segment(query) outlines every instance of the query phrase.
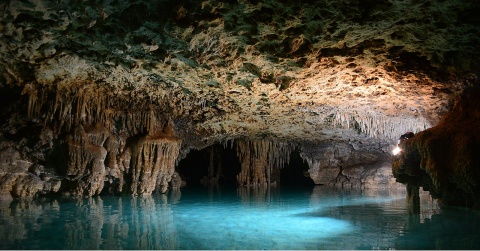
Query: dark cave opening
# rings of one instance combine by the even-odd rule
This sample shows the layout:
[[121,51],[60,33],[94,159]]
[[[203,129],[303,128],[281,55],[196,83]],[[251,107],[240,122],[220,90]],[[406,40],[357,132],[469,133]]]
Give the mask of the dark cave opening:
[[281,171],[281,175],[280,177],[281,181],[280,183],[282,187],[293,187],[297,188],[304,187],[310,187],[315,185],[312,179],[309,177],[308,172],[309,167],[307,163],[300,157],[300,153],[297,149],[291,153],[289,163],[285,165]]
[[[176,169],[182,179],[186,182],[186,186],[211,185],[219,185],[223,187],[237,187],[237,176],[241,170],[241,164],[237,156],[235,147],[225,147],[219,143],[200,150],[191,150],[184,159],[181,159]],[[297,150],[291,153],[289,163],[284,166],[280,171],[280,187],[294,188],[309,187],[314,186],[314,181],[308,176],[308,165],[300,156],[300,152]]]
[[200,150],[191,150],[184,159],[181,159],[177,167],[177,172],[181,175],[182,180],[186,181],[186,186],[197,185],[206,185],[207,183],[214,184],[217,180],[216,184],[224,186],[237,186],[236,176],[240,171],[241,165],[237,157],[235,149],[230,147],[225,147],[219,143]]

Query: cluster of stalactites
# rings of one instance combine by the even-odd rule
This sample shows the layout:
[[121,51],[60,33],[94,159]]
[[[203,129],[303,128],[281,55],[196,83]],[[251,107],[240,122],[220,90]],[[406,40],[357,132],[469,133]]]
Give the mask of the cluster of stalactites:
[[334,114],[332,124],[342,128],[355,129],[371,137],[377,137],[382,136],[389,139],[396,140],[401,135],[408,131],[417,132],[425,130],[431,126],[429,122],[424,118],[420,116],[405,117],[399,116],[389,116],[372,111],[366,110],[362,111],[345,109],[339,109]]
[[68,132],[75,128],[76,125],[81,125],[102,124],[110,131],[132,135],[151,133],[163,122],[158,120],[161,116],[160,112],[151,105],[138,106],[133,103],[134,98],[130,97],[123,97],[111,93],[105,89],[93,85],[91,86],[87,85],[82,87],[69,89],[58,89],[54,91],[47,89],[37,88],[32,84],[27,84],[24,89],[22,94],[28,94],[29,99],[28,106],[28,117],[32,119],[40,119],[46,124],[50,124],[54,123],[56,128]]
[[97,125],[84,128],[83,126],[79,125],[67,139],[67,167],[66,172],[70,185],[69,192],[74,194],[91,196],[100,193],[104,186],[104,179],[107,173],[105,165],[105,160],[107,155],[107,151],[103,145],[108,137],[108,133],[105,128]]
[[147,135],[130,144],[126,144],[127,139],[119,135],[111,135],[106,128],[98,125],[84,126],[79,125],[67,139],[67,168],[66,173],[69,180],[69,192],[73,194],[90,196],[100,194],[106,183],[113,192],[121,193],[125,184],[129,184],[126,192],[136,195],[148,195],[155,191],[165,193],[174,174],[176,161],[178,157],[181,144],[181,140],[164,133],[156,135]]
[[[28,94],[28,117],[42,122],[56,131],[67,134],[66,163],[66,180],[68,193],[89,196],[100,194],[104,188],[117,192],[125,192],[137,195],[147,195],[155,191],[166,192],[173,175],[181,144],[180,139],[176,138],[173,125],[166,114],[161,100],[143,102],[129,96],[133,93],[118,95],[99,85],[85,85],[73,83],[69,88],[56,86],[54,91],[48,88],[38,88],[33,84],[28,84],[24,87],[23,94]],[[169,124],[165,126],[167,120]]]
[[132,151],[131,168],[132,166],[132,179],[131,192],[135,195],[148,195],[155,191],[163,193],[167,191],[170,182],[175,171],[175,163],[178,156],[181,144],[180,140],[174,139],[147,136],[139,141]]
[[246,186],[274,186],[279,182],[280,170],[289,160],[292,148],[288,143],[264,140],[259,140],[257,141],[238,141],[236,144],[237,155],[241,163],[241,171],[237,176],[237,181],[239,185]]

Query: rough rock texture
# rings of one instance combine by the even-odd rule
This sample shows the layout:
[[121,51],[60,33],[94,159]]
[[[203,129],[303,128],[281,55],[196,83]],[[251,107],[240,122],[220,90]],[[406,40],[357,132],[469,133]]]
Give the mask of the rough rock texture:
[[480,90],[476,89],[463,94],[450,112],[445,115],[438,125],[417,134],[412,138],[405,141],[401,144],[402,152],[399,156],[394,158],[393,165],[393,173],[399,182],[405,183],[415,187],[422,187],[446,205],[458,205],[480,209],[480,157],[479,153],[480,149]]
[[[417,0],[395,1],[390,0],[252,1],[187,0],[83,1],[12,0],[0,2],[0,156],[4,156],[1,168],[1,195],[26,196],[49,192],[60,192],[79,195],[92,195],[107,191],[148,194],[155,190],[163,192],[175,173],[175,164],[191,150],[236,139],[248,142],[281,142],[300,148],[311,167],[310,175],[318,183],[353,186],[390,184],[390,179],[385,171],[389,146],[405,131],[419,132],[435,125],[450,106],[451,97],[466,87],[478,84],[480,50],[476,49],[480,41],[479,1],[473,0]],[[370,147],[355,147],[361,143]],[[244,146],[237,152],[248,151]]]
[[389,144],[376,145],[380,143],[365,138],[363,142],[357,141],[346,142],[326,141],[302,146],[301,157],[309,164],[309,174],[315,184],[328,185],[340,187],[367,187],[398,188],[399,187],[390,171],[391,169],[390,155],[386,152],[389,148]]
[[247,142],[243,141],[237,143],[237,154],[241,163],[241,171],[237,176],[237,181],[239,185],[246,186],[275,186],[280,183],[280,170],[284,164],[288,163],[292,149],[286,142],[277,142],[262,140],[260,141]]
[[48,171],[43,166],[26,161],[22,158],[20,152],[16,150],[13,142],[2,139],[2,143],[0,147],[0,195],[1,199],[9,199],[12,197],[26,197],[33,196],[37,194],[42,194],[59,191],[61,182]]

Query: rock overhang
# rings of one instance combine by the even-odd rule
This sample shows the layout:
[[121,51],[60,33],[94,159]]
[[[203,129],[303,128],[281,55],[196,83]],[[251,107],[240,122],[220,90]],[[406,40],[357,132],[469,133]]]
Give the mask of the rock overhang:
[[[48,1],[12,1],[0,5],[4,10],[2,23],[1,52],[2,89],[14,87],[22,89],[25,112],[33,122],[53,126],[57,133],[70,131],[78,124],[102,124],[113,134],[143,135],[161,131],[169,124],[173,125],[176,136],[182,139],[182,152],[234,139],[283,141],[294,144],[332,142],[346,143],[356,147],[361,142],[369,147],[358,147],[358,151],[370,151],[385,155],[398,136],[407,131],[418,132],[433,126],[448,109],[453,95],[474,82],[478,73],[478,51],[472,49],[478,40],[479,31],[475,17],[467,17],[470,10],[479,7],[475,1],[404,1],[400,2],[382,1],[316,1],[312,2],[254,1],[185,1],[181,2],[165,1],[153,2],[145,0],[133,2],[105,2],[100,5],[64,1],[55,5]],[[18,125],[13,124],[4,127],[4,132]]]
[[[315,135],[329,135],[329,123],[345,128],[353,127],[370,136],[383,136],[391,140],[405,129],[418,131],[434,125],[447,108],[450,94],[458,90],[463,83],[439,81],[439,75],[453,66],[438,66],[447,61],[446,56],[456,52],[465,54],[473,39],[459,36],[474,33],[468,18],[458,27],[460,13],[467,11],[474,4],[451,1],[434,5],[428,1],[393,3],[386,1],[373,1],[369,4],[342,1],[319,3],[206,1],[201,3],[187,1],[173,5],[143,1],[119,4],[105,3],[97,9],[87,4],[53,5],[47,1],[21,2],[4,3],[3,42],[3,78],[54,87],[89,82],[97,83],[90,88],[107,88],[119,94],[130,91],[131,98],[150,102],[155,99],[181,95],[181,105],[194,106],[199,110],[210,108],[216,111],[204,114],[208,122],[199,125],[209,131],[235,135],[250,134],[254,135],[275,134],[282,138],[323,138]],[[162,16],[147,8],[162,6]],[[463,66],[472,67],[471,60],[464,59]],[[138,16],[142,9],[153,16]],[[383,123],[395,125],[385,129]],[[458,12],[454,18],[451,14],[452,9]]]

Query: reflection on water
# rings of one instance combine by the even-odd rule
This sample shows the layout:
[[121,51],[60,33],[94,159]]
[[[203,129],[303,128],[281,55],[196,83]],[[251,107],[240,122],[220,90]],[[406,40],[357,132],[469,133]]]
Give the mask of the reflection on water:
[[102,198],[98,197],[85,199],[57,199],[53,198],[36,201],[28,201],[14,202],[7,208],[2,208],[0,226],[1,249],[153,249],[158,248],[175,249],[177,240],[171,209],[168,205],[166,196],[159,195],[155,197],[112,197]]
[[460,249],[479,249],[480,217],[479,212],[456,208],[441,209],[426,193],[421,196],[421,214],[408,215],[404,191],[339,189],[317,186],[310,189],[297,190],[267,189],[186,189],[165,195],[158,194],[150,197],[110,196],[77,199],[53,197],[7,203],[0,203],[0,249]]

